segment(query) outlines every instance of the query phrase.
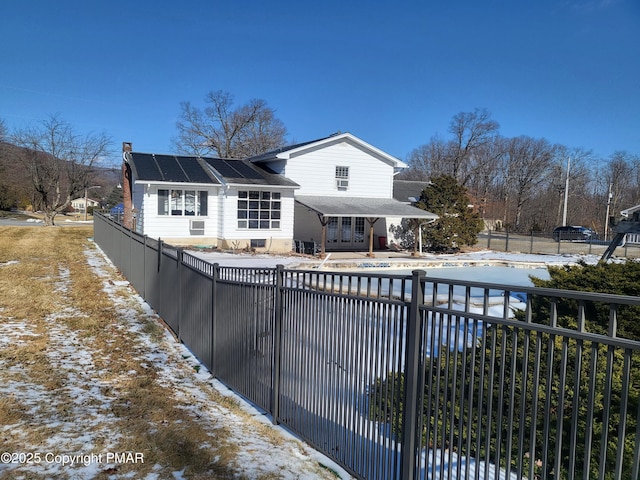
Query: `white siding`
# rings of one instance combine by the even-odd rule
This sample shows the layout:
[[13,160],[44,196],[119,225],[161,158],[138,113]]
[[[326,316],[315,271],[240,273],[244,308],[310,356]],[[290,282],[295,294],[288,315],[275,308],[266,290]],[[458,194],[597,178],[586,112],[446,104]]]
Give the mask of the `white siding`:
[[[293,237],[294,195],[292,189],[279,189],[276,187],[263,187],[252,186],[248,187],[233,187],[228,189],[224,197],[224,202],[220,202],[219,207],[219,216],[221,224],[221,238],[225,238],[228,241],[238,240],[265,239],[278,239],[291,240]],[[254,190],[276,192],[281,192],[281,216],[279,229],[242,229],[238,228],[237,208],[238,196],[238,190]]]
[[[207,216],[182,216],[158,215],[158,189],[172,189],[171,185],[147,185],[135,184],[133,197],[135,207],[139,210],[137,214],[138,218],[138,229],[142,228],[142,233],[150,237],[163,239],[199,237],[208,238],[218,238],[218,228],[216,216],[218,199],[218,187],[204,186],[181,185],[173,188],[190,189],[208,192],[207,199]],[[190,231],[190,220],[203,220],[205,224],[204,234],[195,234]]]
[[[289,159],[283,175],[302,186],[295,194],[308,195],[354,197],[392,198],[393,190],[393,166],[346,141],[341,143],[305,153]],[[347,190],[337,190],[335,174],[336,166],[344,166],[349,167],[349,186]]]
[[[208,244],[217,245],[221,244],[232,246],[237,244],[239,248],[246,248],[252,239],[264,239],[268,248],[290,250],[293,237],[293,226],[294,194],[292,189],[280,189],[276,187],[259,187],[255,186],[224,189],[214,186],[200,186],[180,184],[173,185],[161,184],[153,185],[135,184],[133,192],[134,205],[137,210],[136,230],[152,238],[159,238],[169,241],[174,238],[181,243],[187,242],[196,244],[200,239]],[[280,192],[281,212],[280,229],[239,229],[237,215],[238,190],[257,190],[275,192]],[[170,189],[173,188],[187,190],[206,190],[208,194],[207,216],[184,216],[158,215],[158,189]],[[205,224],[204,234],[190,231],[190,220],[203,220]]]

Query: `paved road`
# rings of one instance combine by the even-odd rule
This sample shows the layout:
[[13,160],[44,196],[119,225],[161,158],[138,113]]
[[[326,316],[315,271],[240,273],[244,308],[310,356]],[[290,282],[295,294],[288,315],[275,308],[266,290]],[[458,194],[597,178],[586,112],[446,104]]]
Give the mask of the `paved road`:
[[[0,217],[0,227],[5,226],[44,226],[44,221],[37,219],[27,219],[16,217],[17,218],[5,217]],[[77,221],[64,216],[63,217],[57,216],[54,220],[56,226],[84,226],[93,224],[93,220],[83,221]]]
[[10,218],[6,217],[4,218],[0,218],[0,226],[42,226],[44,222],[33,219],[27,220],[15,218]]

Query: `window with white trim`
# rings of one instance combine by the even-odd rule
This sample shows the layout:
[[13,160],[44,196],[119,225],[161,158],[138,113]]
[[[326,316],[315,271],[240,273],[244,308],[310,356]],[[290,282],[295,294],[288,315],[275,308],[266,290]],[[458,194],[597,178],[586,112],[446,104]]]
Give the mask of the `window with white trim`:
[[335,171],[336,185],[337,189],[343,191],[348,189],[349,183],[349,166],[336,166]]
[[239,229],[281,229],[281,192],[259,191],[238,191],[237,219],[237,225]]
[[158,189],[158,215],[162,216],[166,215],[179,216],[207,216],[207,202],[208,196],[207,191],[188,190],[176,189]]

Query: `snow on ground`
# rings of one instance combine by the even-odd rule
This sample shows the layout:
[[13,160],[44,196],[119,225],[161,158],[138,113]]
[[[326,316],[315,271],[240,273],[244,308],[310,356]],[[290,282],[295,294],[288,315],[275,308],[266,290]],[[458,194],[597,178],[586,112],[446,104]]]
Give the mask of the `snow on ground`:
[[[86,459],[90,453],[114,451],[118,433],[113,431],[113,404],[115,400],[106,384],[117,379],[105,380],[94,360],[97,354],[86,339],[80,337],[58,320],[63,316],[76,317],[82,314],[69,307],[62,314],[50,315],[46,320],[46,333],[34,331],[29,321],[3,317],[0,310],[0,347],[47,336],[47,357],[52,367],[63,374],[65,380],[54,393],[29,378],[27,369],[18,364],[10,367],[0,360],[0,398],[13,398],[24,406],[31,419],[29,431],[47,432],[45,444],[31,445],[27,452],[41,452],[40,462],[27,464],[23,461],[10,462],[3,456],[0,465],[0,478],[30,478],[35,475],[51,478],[92,478],[110,472],[106,478],[125,478],[114,473],[113,465]],[[113,267],[98,249],[86,249],[88,264],[103,282],[105,294],[111,298],[122,321],[117,328],[124,329],[135,342],[135,351],[126,354],[135,356],[144,366],[158,370],[163,383],[205,428],[211,428],[213,435],[217,425],[224,425],[230,435],[226,439],[242,448],[230,467],[242,478],[260,478],[304,479],[335,478],[335,471],[342,479],[352,478],[333,462],[294,437],[281,427],[273,426],[266,417],[213,378],[188,350],[168,333],[158,342],[143,330],[143,316],[155,318],[155,314],[131,288],[127,282],[116,280]],[[244,412],[275,431],[275,436],[283,439],[276,444],[237,411],[211,401],[212,390],[235,398]],[[0,434],[16,439],[22,445],[28,445],[28,432],[21,429],[18,425],[0,425]],[[56,287],[63,302],[69,286],[69,272],[63,269],[59,272]],[[72,455],[81,455],[73,466],[64,465],[61,457],[45,456],[46,452],[57,452]],[[184,472],[173,472],[173,478],[183,478]],[[149,480],[160,478],[156,473],[144,477]],[[72,399],[67,405],[61,405],[62,399]]]
[[327,258],[323,260],[318,258],[292,255],[281,255],[234,253],[211,251],[196,251],[188,252],[211,263],[218,263],[222,266],[239,267],[272,268],[279,264],[283,265],[287,268],[321,268],[325,270],[336,268],[345,269],[349,268],[363,269],[395,267],[399,265],[408,268],[412,266],[436,265],[447,266],[462,266],[486,263],[518,264],[524,267],[529,266],[534,268],[542,266],[576,264],[580,259],[590,264],[596,264],[601,257],[594,255],[564,255],[542,254],[527,254],[484,250],[475,252],[455,254],[429,254],[425,253],[418,257],[413,257],[408,253],[400,253],[376,252],[377,257],[372,259],[368,258],[363,254],[337,253],[329,253]]
[[[87,249],[86,254],[90,266],[103,282],[105,294],[110,296],[123,322],[119,327],[127,330],[139,347],[136,353],[141,363],[162,372],[160,377],[177,399],[188,399],[190,412],[207,425],[223,424],[229,427],[233,442],[243,447],[233,466],[240,475],[250,478],[271,475],[275,478],[335,478],[328,470],[320,468],[319,464],[325,465],[344,478],[350,478],[346,472],[330,460],[298,440],[281,427],[271,426],[269,419],[234,394],[210,375],[204,367],[196,369],[197,361],[185,347],[168,334],[158,343],[143,331],[140,316],[156,317],[145,302],[131,290],[127,282],[116,281],[112,266],[99,250]],[[117,437],[110,427],[113,419],[108,416],[114,399],[109,395],[100,371],[94,362],[95,354],[88,343],[56,321],[57,316],[47,317],[48,355],[51,365],[65,374],[64,396],[74,399],[65,409],[70,413],[66,418],[52,413],[61,407],[46,389],[30,380],[23,369],[15,366],[7,368],[1,364],[0,396],[18,398],[42,430],[48,429],[52,432],[46,445],[33,445],[32,451],[50,450],[83,453],[94,452],[98,447],[105,450],[116,444]],[[598,261],[597,256],[561,255],[529,255],[485,251],[455,255],[430,255],[356,259],[330,258],[322,260],[307,257],[199,252],[194,253],[205,260],[225,266],[268,268],[281,264],[288,268],[319,268],[330,270],[349,261],[356,270],[401,265],[405,268],[424,265],[428,262],[463,265],[475,262],[512,262],[530,266],[575,264],[580,259],[592,264]],[[55,477],[73,476],[89,479],[101,474],[110,466],[96,463],[77,463],[69,476],[69,467],[55,462],[30,466],[0,462],[0,478],[28,478],[33,474]],[[212,390],[235,398],[246,412],[278,432],[285,440],[275,448],[271,440],[262,436],[239,415],[225,406],[212,404],[207,392]],[[11,343],[27,342],[44,334],[35,332],[27,320],[9,319],[0,316],[0,348]],[[68,272],[63,270],[59,272],[58,287],[62,299],[68,287]],[[22,439],[22,432],[11,425],[0,426],[0,433]],[[71,308],[61,315],[75,316],[80,315]],[[183,478],[183,472],[174,472],[174,478]],[[83,425],[81,434],[77,425]]]

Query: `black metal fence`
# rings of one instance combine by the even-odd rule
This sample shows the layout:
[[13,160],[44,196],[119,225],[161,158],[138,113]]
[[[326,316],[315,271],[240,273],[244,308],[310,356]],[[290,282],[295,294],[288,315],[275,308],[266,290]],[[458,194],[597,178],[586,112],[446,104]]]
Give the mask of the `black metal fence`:
[[[478,235],[478,242],[476,246],[483,247],[496,251],[517,252],[535,254],[587,254],[600,256],[604,253],[615,233],[607,240],[596,237],[584,238],[579,238],[574,235],[566,234],[560,234],[556,239],[551,234],[543,232],[532,232],[528,234],[515,233],[507,231],[499,231],[489,230]],[[614,251],[615,256],[630,258],[640,258],[640,243],[625,242]]]
[[358,478],[375,479],[503,478],[580,479],[639,479],[640,468],[640,343],[619,336],[617,316],[640,314],[639,298],[436,279],[417,271],[409,276],[223,267],[129,231],[106,217],[95,215],[95,241],[190,350],[218,379],[265,411]]

